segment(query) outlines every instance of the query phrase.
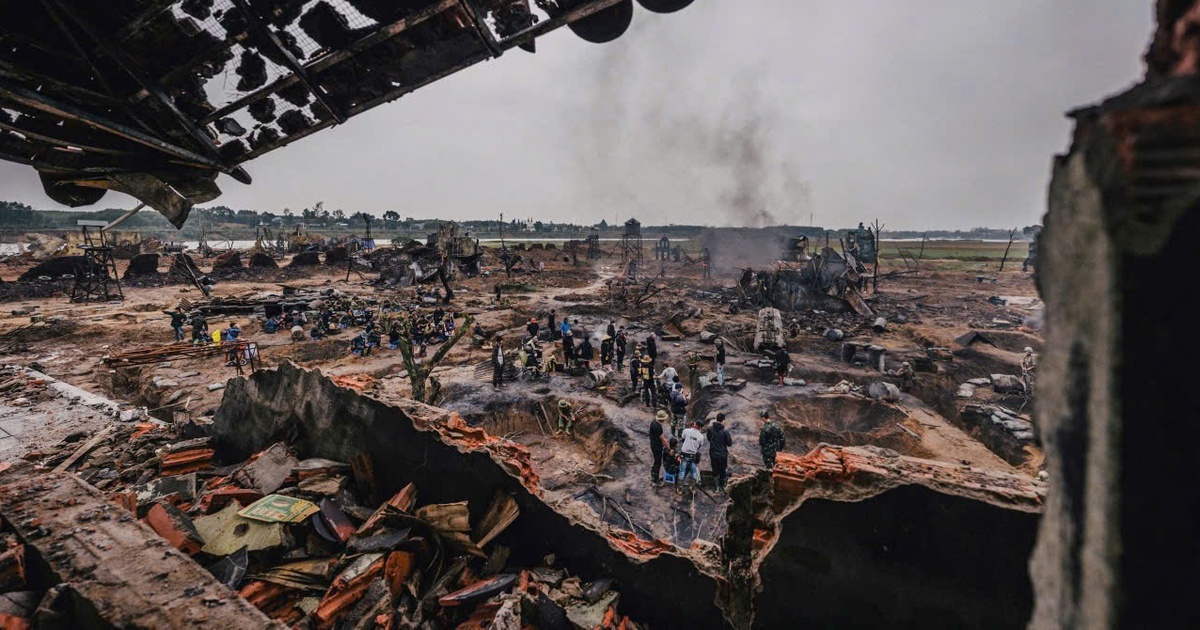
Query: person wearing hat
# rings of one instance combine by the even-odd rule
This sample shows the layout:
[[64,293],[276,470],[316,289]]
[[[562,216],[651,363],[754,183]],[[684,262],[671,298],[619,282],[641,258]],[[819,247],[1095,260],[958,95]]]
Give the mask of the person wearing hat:
[[536,318],[531,318],[529,322],[526,327],[527,333],[530,338],[535,339],[538,337],[539,329],[539,325]]
[[608,366],[612,363],[613,347],[612,335],[607,335],[601,340],[600,349],[600,358],[601,366],[604,367]]
[[1021,362],[1022,375],[1027,395],[1032,393],[1034,385],[1037,367],[1037,359],[1031,347],[1024,347],[1024,355]]
[[640,381],[639,383],[641,353],[637,352],[631,360],[630,363],[629,371],[631,383],[631,391],[635,392],[639,392]]
[[648,354],[643,354],[639,361],[639,369],[638,377],[642,387],[642,394],[643,402],[649,407],[653,408],[657,406],[657,395],[654,379],[653,366],[653,362],[651,358]]
[[900,387],[902,391],[907,392],[911,391],[915,384],[915,373],[910,363],[905,360],[895,374],[901,379],[901,383]]
[[559,417],[556,435],[561,434],[565,431],[568,436],[572,435],[572,430],[575,419],[573,406],[571,402],[564,398],[558,401],[558,407]]
[[760,416],[763,420],[763,425],[760,430],[759,439],[760,450],[765,468],[770,469],[774,467],[777,453],[785,448],[786,440],[782,429],[773,422],[768,411],[765,409],[760,412]]
[[664,432],[663,424],[667,421],[668,415],[665,410],[659,410],[656,414],[650,425],[649,433],[650,447],[653,458],[653,462],[651,474],[651,479],[652,483],[657,484],[661,483],[660,474],[663,461],[663,451],[668,445]]
[[725,373],[726,353],[723,338],[717,337],[715,341],[716,354],[715,355],[715,363],[718,386],[724,387],[725,381]]

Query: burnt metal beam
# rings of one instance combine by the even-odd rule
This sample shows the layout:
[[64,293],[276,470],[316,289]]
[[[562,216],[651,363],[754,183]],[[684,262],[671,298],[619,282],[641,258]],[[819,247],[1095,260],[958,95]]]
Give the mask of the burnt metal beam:
[[[183,130],[205,149],[218,169],[230,175],[242,183],[249,184],[251,179],[248,173],[241,167],[226,164],[212,137],[210,136],[176,106],[173,99],[132,60],[93,28],[90,22],[82,18],[60,0],[42,0],[53,15],[55,7],[69,18],[99,46],[101,50],[169,111]],[[60,21],[59,26],[69,34],[69,30]]]
[[70,43],[81,61],[87,65],[91,72],[92,76],[109,95],[116,98],[116,94],[103,74],[95,64],[88,53],[83,48],[71,30],[62,19],[55,7],[47,0],[42,0],[42,7]]
[[327,99],[324,92],[316,84],[305,68],[284,45],[276,34],[247,3],[246,0],[232,0],[233,4],[244,14],[252,26],[275,47],[295,76],[333,118],[339,123],[344,123],[346,118],[339,108],[335,108]]
[[589,16],[619,3],[624,0],[595,0],[563,12],[547,20],[540,22],[501,40],[500,45],[505,50],[518,46],[524,40],[531,37],[536,38],[560,27]]
[[152,0],[144,10],[138,15],[132,19],[120,30],[115,38],[117,42],[124,43],[142,30],[146,25],[159,15],[166,11],[177,0]]
[[8,62],[0,60],[0,77],[6,77],[18,81],[40,86],[43,91],[50,90],[55,92],[64,97],[84,100],[108,107],[117,108],[122,107],[122,101],[112,96],[68,83],[34,72],[14,66]]
[[0,78],[0,96],[20,105],[67,119],[76,121],[98,130],[124,138],[151,148],[190,164],[196,164],[213,169],[224,171],[224,166],[205,156],[175,145],[155,136],[145,133],[26,88],[5,78]]
[[0,121],[0,130],[4,130],[17,133],[38,141],[66,148],[76,148],[88,152],[120,156],[137,155],[130,151],[97,146],[55,137],[31,131],[13,124]]
[[[306,65],[305,69],[308,74],[314,75],[348,59],[360,52],[394,37],[402,32],[419,24],[459,3],[460,0],[442,0],[437,3],[381,28],[343,48],[317,58]],[[300,81],[298,76],[292,74],[281,78],[216,110],[200,122],[208,124],[263,98],[294,85]]]
[[474,27],[481,40],[488,48],[494,57],[499,57],[504,51],[486,23],[484,17],[486,13],[481,11],[475,6],[476,0],[462,0],[460,4]]
[[53,147],[28,140],[24,140],[7,133],[0,133],[0,159],[11,161],[31,166],[43,172],[102,174],[113,171],[119,171],[123,167],[113,167],[101,166],[103,161],[95,162],[90,159],[98,156],[68,151],[57,150]]
[[[492,58],[489,51],[476,54],[445,70],[428,76],[420,81],[410,85],[402,86],[390,91],[379,97],[351,107],[347,112],[348,116],[352,117],[382,104],[396,99],[406,94],[484,60]],[[295,134],[281,138],[275,141],[257,148],[238,158],[241,161],[248,161],[273,150],[289,144],[333,125],[332,121],[327,120],[309,127]]]

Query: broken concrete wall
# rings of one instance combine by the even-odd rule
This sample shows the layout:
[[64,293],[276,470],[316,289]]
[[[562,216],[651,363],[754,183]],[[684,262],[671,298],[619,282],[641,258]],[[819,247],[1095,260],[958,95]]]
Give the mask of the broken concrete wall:
[[764,473],[738,482],[729,491],[737,506],[730,508],[726,550],[732,566],[758,569],[728,594],[730,607],[748,598],[736,588],[753,590],[754,627],[871,627],[1020,628],[1028,621],[1032,608],[1032,587],[1026,564],[1034,543],[1043,490],[1027,477],[902,456],[876,447],[836,447],[823,444],[805,456],[781,454],[769,478]]
[[756,627],[911,627],[934,628],[1022,628],[1028,620],[1032,607],[1032,589],[1026,564],[1035,539],[1037,515],[1000,508],[975,500],[947,495],[919,486],[905,486],[855,502],[833,499],[810,499],[779,521],[780,538],[758,568],[764,589],[755,601]]
[[[230,382],[214,422],[219,458],[237,461],[281,438],[291,442],[300,456],[349,461],[366,452],[372,459],[378,492],[386,497],[411,481],[420,489],[422,502],[442,503],[466,500],[472,505],[486,506],[496,487],[510,492],[521,508],[521,516],[498,540],[512,548],[511,564],[538,564],[544,555],[554,553],[563,566],[588,579],[611,577],[620,585],[622,613],[662,627],[686,626],[699,628],[722,627],[722,613],[715,603],[717,579],[700,571],[691,559],[666,550],[665,546],[644,542],[647,553],[627,553],[594,527],[560,513],[541,499],[535,480],[527,486],[512,465],[487,446],[449,440],[443,435],[454,435],[449,412],[410,401],[386,403],[337,386],[324,375],[285,363],[279,368]],[[564,510],[578,510],[583,506],[570,502]],[[473,522],[483,515],[472,514]]]
[[1035,416],[1044,443],[1051,490],[1032,566],[1038,594],[1033,628],[1200,627],[1200,609],[1191,605],[1200,548],[1192,523],[1200,502],[1192,485],[1200,475],[1200,463],[1191,446],[1198,441],[1194,371],[1171,366],[1165,356],[1194,357],[1200,350],[1200,337],[1194,334],[1194,292],[1188,290],[1200,235],[1200,196],[1196,178],[1200,133],[1200,84],[1195,23],[1199,17],[1194,0],[1159,1],[1159,30],[1149,55],[1147,81],[1097,106],[1075,112],[1076,127],[1070,152],[1055,160],[1038,271],[1039,289],[1046,302],[1046,350],[1039,363]]
[[34,627],[55,628],[161,628],[174,627],[273,628],[278,626],[181,552],[173,548],[148,527],[73,474],[39,471],[26,463],[0,463],[0,513],[31,551],[29,580],[44,587],[57,586],[58,595],[34,615]]

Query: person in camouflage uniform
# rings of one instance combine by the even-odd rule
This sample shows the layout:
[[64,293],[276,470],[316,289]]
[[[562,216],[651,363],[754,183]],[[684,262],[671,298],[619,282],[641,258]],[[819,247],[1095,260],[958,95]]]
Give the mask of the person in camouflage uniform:
[[905,392],[910,392],[913,388],[915,384],[915,374],[914,370],[909,362],[903,362],[900,368],[896,371],[896,375],[901,379],[900,389]]
[[769,469],[774,467],[777,453],[785,448],[786,442],[782,429],[772,421],[768,411],[764,409],[760,413],[760,417],[765,421],[760,430],[759,439],[760,450],[763,460],[764,466]]
[[657,407],[657,395],[656,386],[653,369],[653,359],[647,354],[643,354],[639,361],[638,377],[642,387],[642,399],[645,404],[652,409]]
[[572,433],[572,430],[575,419],[574,414],[574,409],[572,403],[566,399],[560,399],[558,403],[559,420],[556,435],[565,432],[569,437]]
[[1037,366],[1037,360],[1031,347],[1024,347],[1024,355],[1021,361],[1021,365],[1022,375],[1027,396],[1032,394],[1035,382]]
[[688,352],[686,360],[686,364],[688,371],[688,388],[694,397],[699,390],[700,362],[700,356],[695,352]]

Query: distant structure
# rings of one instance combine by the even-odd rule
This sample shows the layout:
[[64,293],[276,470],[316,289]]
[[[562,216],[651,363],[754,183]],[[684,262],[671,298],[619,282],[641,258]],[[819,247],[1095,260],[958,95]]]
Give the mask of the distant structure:
[[587,246],[587,251],[586,256],[588,260],[597,260],[601,258],[601,251],[599,241],[599,234],[597,228],[592,228],[590,233],[586,240]]
[[664,235],[659,240],[655,249],[655,256],[657,260],[667,261],[671,255],[671,247],[669,238]]
[[[81,227],[84,244],[83,248],[84,256],[83,264],[76,268],[74,283],[70,298],[72,302],[123,300],[123,295],[113,255],[113,247],[107,240],[103,227],[108,226],[108,221],[77,220],[77,225]],[[94,232],[88,228],[95,228]]]
[[622,261],[626,266],[629,278],[636,280],[642,267],[644,248],[641,231],[641,224],[635,217],[626,221],[622,241]]

